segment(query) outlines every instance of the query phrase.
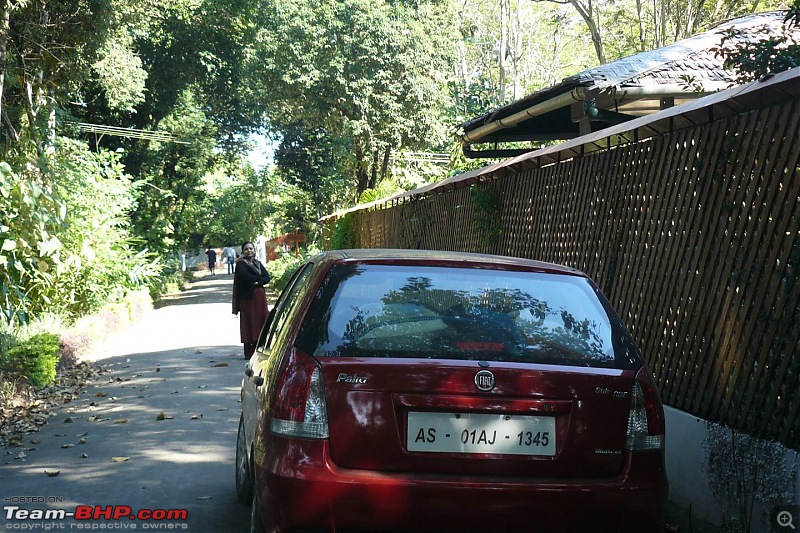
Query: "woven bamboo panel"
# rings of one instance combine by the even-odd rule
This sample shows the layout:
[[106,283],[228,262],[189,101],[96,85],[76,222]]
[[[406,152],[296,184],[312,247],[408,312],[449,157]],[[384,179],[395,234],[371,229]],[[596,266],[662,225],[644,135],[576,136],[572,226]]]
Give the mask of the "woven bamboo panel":
[[[524,170],[426,195],[412,196],[371,211],[356,211],[359,246],[437,249],[494,253],[562,263],[585,271],[600,285],[637,341],[661,391],[665,403],[706,419],[725,423],[800,449],[800,232],[800,101],[794,100],[720,119],[541,167]],[[480,193],[499,198],[498,208],[488,219],[475,200]]]

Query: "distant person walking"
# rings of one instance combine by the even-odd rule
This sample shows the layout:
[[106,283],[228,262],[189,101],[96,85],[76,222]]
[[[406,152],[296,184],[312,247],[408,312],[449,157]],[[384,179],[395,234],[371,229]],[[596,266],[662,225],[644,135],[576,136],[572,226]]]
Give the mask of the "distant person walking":
[[240,329],[241,341],[244,346],[244,358],[249,359],[254,353],[260,332],[266,320],[268,313],[267,301],[264,286],[270,282],[270,277],[265,267],[255,256],[255,247],[252,242],[246,241],[242,246],[241,258],[235,265],[232,302],[232,311],[234,315],[238,314],[240,318]]
[[208,265],[211,275],[215,275],[215,269],[217,260],[217,256],[216,252],[213,248],[209,248],[205,251],[208,257]]
[[227,274],[232,274],[235,270],[236,252],[234,248],[229,244],[228,244],[223,251],[223,257],[227,265]]

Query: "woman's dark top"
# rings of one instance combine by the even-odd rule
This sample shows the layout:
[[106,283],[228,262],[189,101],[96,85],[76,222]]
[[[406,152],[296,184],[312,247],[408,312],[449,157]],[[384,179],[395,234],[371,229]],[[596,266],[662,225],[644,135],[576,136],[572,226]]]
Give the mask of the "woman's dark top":
[[254,258],[251,265],[243,260],[238,261],[235,268],[233,288],[233,306],[232,310],[234,314],[238,314],[239,310],[239,306],[238,302],[241,300],[252,300],[254,293],[256,287],[262,287],[268,284],[271,279],[264,265]]

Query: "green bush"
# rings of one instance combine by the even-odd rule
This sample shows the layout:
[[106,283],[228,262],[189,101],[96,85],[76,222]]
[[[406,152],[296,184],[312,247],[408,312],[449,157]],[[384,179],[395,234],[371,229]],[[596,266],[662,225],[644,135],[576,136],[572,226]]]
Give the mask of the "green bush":
[[268,261],[266,265],[267,270],[271,277],[270,288],[281,292],[291,278],[295,271],[311,257],[320,252],[315,246],[308,246],[296,258],[294,253],[285,253],[275,260]]
[[36,387],[41,388],[52,383],[56,376],[56,370],[59,360],[59,336],[51,333],[40,333],[11,347],[0,362],[0,370],[5,373],[25,378]]
[[357,240],[355,224],[356,214],[351,212],[343,215],[336,220],[334,231],[331,237],[330,246],[332,250],[357,248]]

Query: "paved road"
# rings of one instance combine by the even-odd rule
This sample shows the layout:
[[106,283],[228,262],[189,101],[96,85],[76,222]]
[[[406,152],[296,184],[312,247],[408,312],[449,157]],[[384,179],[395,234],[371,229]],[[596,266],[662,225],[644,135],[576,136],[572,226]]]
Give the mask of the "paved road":
[[[238,335],[238,321],[230,314],[231,275],[200,278],[191,289],[169,300],[130,329],[102,345],[91,357],[108,370],[87,389],[80,399],[67,405],[39,431],[25,437],[25,447],[0,451],[0,494],[4,508],[0,521],[0,531],[119,530],[163,529],[213,533],[248,531],[249,509],[236,502],[234,484],[234,450],[240,409],[239,388],[244,366]],[[133,510],[188,510],[188,518],[164,522],[123,518],[117,521],[37,520],[16,520],[21,514],[10,516],[9,505],[27,510],[46,509],[72,511],[81,506],[127,506]],[[28,502],[30,498],[44,500],[45,504]],[[50,478],[46,472],[61,472]],[[21,450],[26,457],[17,458]]]

